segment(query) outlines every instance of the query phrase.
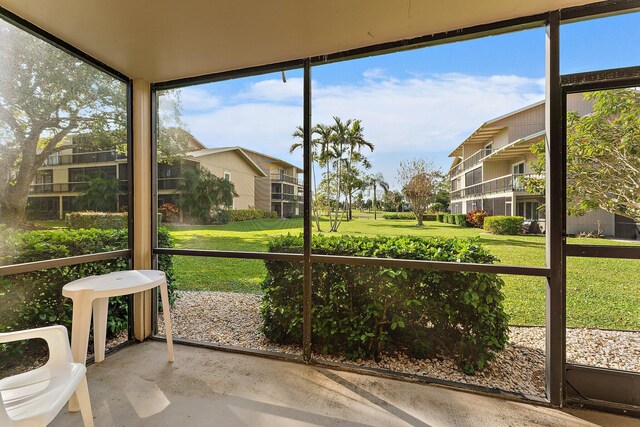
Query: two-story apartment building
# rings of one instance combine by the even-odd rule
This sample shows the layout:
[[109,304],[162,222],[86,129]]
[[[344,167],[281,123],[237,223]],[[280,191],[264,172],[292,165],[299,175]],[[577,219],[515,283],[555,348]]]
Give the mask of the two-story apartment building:
[[[461,143],[449,156],[453,158],[452,164],[448,174],[451,186],[451,198],[450,209],[452,213],[466,213],[475,209],[483,209],[491,215],[514,215],[523,216],[527,222],[531,223],[534,231],[545,231],[545,220],[543,207],[544,197],[540,194],[533,194],[525,190],[523,180],[534,172],[531,167],[531,163],[535,158],[531,151],[532,144],[545,139],[545,102],[541,101],[534,104],[491,120],[483,124]],[[616,231],[616,216],[602,210],[597,210],[578,217],[571,216],[567,218],[567,233],[591,232],[599,229],[609,236],[621,234]],[[592,103],[583,98],[582,94],[570,94],[567,101],[567,109],[582,115],[591,113]]]
[[[184,169],[202,167],[233,183],[237,194],[233,201],[233,209],[245,209],[254,208],[277,212],[279,217],[289,217],[302,213],[302,183],[297,177],[303,171],[294,165],[277,158],[240,147],[208,148],[189,133],[187,139],[188,148],[192,150],[187,152],[182,162],[169,163],[159,162],[157,175],[158,191],[158,204],[169,203],[177,204],[179,195],[178,186]],[[39,169],[36,178],[31,186],[27,209],[31,218],[64,218],[65,213],[75,210],[74,199],[82,194],[88,179],[97,176],[120,182],[121,194],[113,211],[125,210],[127,204],[128,168],[126,155],[115,150],[94,150],[86,148],[89,144],[79,145],[78,141],[86,136],[76,135],[70,137],[64,142],[65,148],[49,157]]]

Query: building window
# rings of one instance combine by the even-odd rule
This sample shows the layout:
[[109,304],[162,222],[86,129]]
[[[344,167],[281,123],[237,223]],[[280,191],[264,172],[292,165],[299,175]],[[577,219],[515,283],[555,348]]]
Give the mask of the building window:
[[517,202],[516,212],[517,216],[522,216],[527,221],[539,221],[539,203],[534,201],[528,201],[526,202]]
[[229,182],[231,181],[231,176],[230,172],[224,172],[224,180],[225,180]]
[[491,154],[492,152],[492,143],[490,143],[486,145],[484,149],[484,156],[487,156]]
[[513,174],[516,175],[520,175],[524,174],[524,162],[519,162],[521,163],[515,164],[513,166]]

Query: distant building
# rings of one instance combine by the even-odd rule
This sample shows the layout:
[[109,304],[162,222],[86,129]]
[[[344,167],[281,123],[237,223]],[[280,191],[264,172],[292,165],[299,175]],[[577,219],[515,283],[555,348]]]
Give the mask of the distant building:
[[[475,209],[485,210],[491,215],[522,215],[535,231],[545,231],[544,198],[541,194],[532,194],[524,189],[523,180],[532,174],[531,163],[536,158],[531,152],[532,145],[545,139],[545,105],[542,101],[484,123],[468,137],[448,156],[454,158],[448,174],[451,186],[451,196],[450,209],[452,213],[466,213]],[[567,221],[567,234],[595,231],[599,229],[607,236],[635,238],[635,225],[629,219],[598,209],[581,216],[568,216]],[[575,111],[582,115],[592,112],[592,104],[580,94],[569,94],[567,102],[568,111]]]
[[[179,195],[178,186],[183,169],[203,167],[217,176],[232,181],[237,195],[233,201],[233,209],[246,209],[253,208],[277,212],[279,217],[288,217],[302,214],[303,187],[298,177],[303,170],[294,165],[274,157],[241,147],[207,148],[192,135],[187,134],[187,140],[190,150],[181,163],[159,163],[157,176],[159,205],[166,203],[177,204]],[[28,214],[30,218],[49,219],[63,219],[66,212],[75,211],[73,200],[81,194],[87,180],[95,176],[119,180],[122,194],[113,210],[118,211],[126,209],[128,201],[127,192],[127,156],[114,150],[87,150],[87,144],[78,145],[78,141],[86,136],[77,135],[68,137],[64,149],[48,157],[38,171],[36,178],[31,186],[28,202]]]

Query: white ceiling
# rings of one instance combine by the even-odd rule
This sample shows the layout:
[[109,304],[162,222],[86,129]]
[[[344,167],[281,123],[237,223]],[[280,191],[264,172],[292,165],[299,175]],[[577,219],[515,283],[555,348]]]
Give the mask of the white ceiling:
[[348,49],[457,29],[589,3],[594,0],[325,0],[0,0],[0,6],[29,21],[130,77],[138,77],[154,82],[194,76],[336,52]]

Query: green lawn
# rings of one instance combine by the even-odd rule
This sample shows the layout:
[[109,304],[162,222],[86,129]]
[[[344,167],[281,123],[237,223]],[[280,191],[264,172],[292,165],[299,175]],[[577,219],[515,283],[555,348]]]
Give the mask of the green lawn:
[[[582,326],[640,330],[640,260],[571,258],[568,263],[567,304],[567,322],[569,326]],[[383,220],[380,214],[377,221],[373,221],[373,214],[356,212],[352,222],[343,222],[340,228],[340,234],[441,236],[465,238],[477,236],[502,263],[516,265],[545,266],[545,236],[495,236],[478,229],[466,228],[435,222],[425,222],[425,227],[417,228],[414,221],[398,220]],[[256,251],[267,251],[267,240],[273,236],[286,233],[299,234],[302,230],[302,219],[285,220],[259,220],[240,222],[221,226],[175,227],[170,228],[177,247],[185,248]],[[176,275],[180,289],[203,290],[214,290],[257,293],[266,273],[261,260],[240,260],[216,258],[175,257]],[[545,279],[517,276],[504,276],[506,300],[505,304],[513,324],[534,325],[544,325],[545,307]],[[571,238],[570,243],[614,245],[631,244],[600,239],[583,239]],[[323,229],[327,229],[327,223],[322,223]]]

